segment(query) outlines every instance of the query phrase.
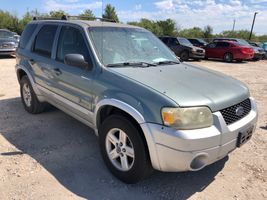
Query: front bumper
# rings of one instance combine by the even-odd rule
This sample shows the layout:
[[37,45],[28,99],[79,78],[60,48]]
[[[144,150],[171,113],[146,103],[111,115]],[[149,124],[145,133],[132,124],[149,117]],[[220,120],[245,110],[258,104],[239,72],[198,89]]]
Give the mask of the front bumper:
[[190,52],[189,55],[190,58],[195,59],[204,59],[205,57],[205,52]]
[[15,54],[16,50],[16,48],[12,48],[10,49],[0,49],[0,55],[11,55]]
[[253,59],[258,60],[263,59],[265,57],[265,53],[259,53],[261,52],[257,53],[254,53],[254,55]]
[[174,172],[181,171],[194,171],[202,169],[204,167],[221,159],[236,148],[237,140],[239,133],[252,127],[255,130],[257,119],[257,111],[255,101],[251,98],[252,109],[250,113],[240,120],[228,126],[226,124],[220,112],[213,113],[214,119],[214,125],[210,127],[201,129],[191,130],[178,130],[160,125],[149,123],[141,124],[142,130],[147,131],[144,135],[151,134],[151,139],[148,143],[152,165],[156,169],[162,171]]

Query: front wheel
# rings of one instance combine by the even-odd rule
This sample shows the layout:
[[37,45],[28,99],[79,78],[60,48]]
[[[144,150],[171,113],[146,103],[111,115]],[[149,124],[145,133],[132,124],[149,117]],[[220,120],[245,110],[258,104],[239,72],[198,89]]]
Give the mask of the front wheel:
[[99,138],[101,153],[104,161],[107,166],[113,175],[122,181],[126,183],[135,183],[141,180],[150,174],[152,168],[149,159],[148,153],[146,149],[145,145],[140,133],[133,123],[125,117],[117,115],[112,115],[106,119],[100,127],[99,134]]
[[184,61],[188,61],[189,59],[189,52],[187,51],[183,51],[180,56],[180,58]]

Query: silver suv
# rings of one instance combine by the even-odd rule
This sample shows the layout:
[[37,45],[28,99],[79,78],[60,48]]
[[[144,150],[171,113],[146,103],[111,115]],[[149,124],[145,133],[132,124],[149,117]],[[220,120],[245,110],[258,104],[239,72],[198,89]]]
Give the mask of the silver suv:
[[22,35],[17,52],[16,72],[20,86],[22,103],[27,112],[34,114],[41,113],[48,102],[94,129],[98,138],[103,159],[111,172],[118,178],[127,183],[136,183],[151,173],[152,169],[168,172],[189,171],[196,171],[223,158],[229,153],[249,140],[256,126],[257,114],[255,101],[250,95],[247,87],[239,81],[214,71],[180,62],[175,55],[156,37],[150,32],[142,28],[123,24],[100,21],[74,20],[34,20],[28,24]]

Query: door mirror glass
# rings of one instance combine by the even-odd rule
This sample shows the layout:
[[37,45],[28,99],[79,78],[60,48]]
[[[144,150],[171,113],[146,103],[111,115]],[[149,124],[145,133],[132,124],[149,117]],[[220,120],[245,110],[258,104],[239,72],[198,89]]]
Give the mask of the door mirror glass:
[[67,54],[66,56],[65,54],[64,63],[67,65],[78,67],[86,69],[89,68],[88,62],[86,62],[84,56],[80,54]]

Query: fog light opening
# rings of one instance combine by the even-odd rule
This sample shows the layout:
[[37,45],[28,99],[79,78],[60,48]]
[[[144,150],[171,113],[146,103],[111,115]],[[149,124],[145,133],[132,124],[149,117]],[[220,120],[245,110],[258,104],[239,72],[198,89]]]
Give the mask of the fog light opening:
[[200,154],[202,155],[197,155],[192,161],[190,165],[190,167],[192,171],[196,171],[200,170],[206,166],[207,162],[207,158],[209,157],[205,154]]

